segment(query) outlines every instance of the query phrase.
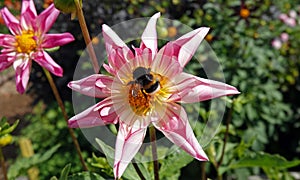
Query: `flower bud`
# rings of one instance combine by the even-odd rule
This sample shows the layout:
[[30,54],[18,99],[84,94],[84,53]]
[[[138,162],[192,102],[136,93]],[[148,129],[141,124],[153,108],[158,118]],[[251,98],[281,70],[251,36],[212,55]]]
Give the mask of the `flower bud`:
[[[72,13],[72,14],[76,13],[76,9],[75,0],[54,0],[54,4],[57,9],[64,13]],[[80,5],[82,5],[82,0],[79,0]]]
[[3,147],[11,143],[12,141],[12,136],[8,134],[5,135],[1,137],[0,138],[0,147]]

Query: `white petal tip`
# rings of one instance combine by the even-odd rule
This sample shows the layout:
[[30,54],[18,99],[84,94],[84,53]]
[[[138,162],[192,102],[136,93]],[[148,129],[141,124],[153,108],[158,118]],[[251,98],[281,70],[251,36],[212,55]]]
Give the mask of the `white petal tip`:
[[110,29],[108,25],[104,24],[102,26],[102,30],[104,31],[108,31]]
[[162,15],[160,14],[162,13],[158,12],[157,13],[152,16],[152,17],[157,18],[158,18]]

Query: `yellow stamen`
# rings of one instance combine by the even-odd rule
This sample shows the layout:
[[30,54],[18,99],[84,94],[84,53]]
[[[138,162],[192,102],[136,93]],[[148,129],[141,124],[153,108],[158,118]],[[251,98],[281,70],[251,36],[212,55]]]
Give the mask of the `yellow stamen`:
[[16,40],[16,49],[18,53],[26,53],[28,54],[36,50],[37,46],[36,40],[34,39],[34,35],[33,31],[29,31],[31,30],[27,31],[23,31],[21,35],[17,35],[15,36]]
[[133,111],[138,115],[142,116],[147,114],[151,109],[150,98],[151,100],[151,95],[147,94],[141,90],[134,92],[138,94],[133,95],[132,91],[136,91],[134,89],[134,86],[131,86],[129,90],[129,103]]

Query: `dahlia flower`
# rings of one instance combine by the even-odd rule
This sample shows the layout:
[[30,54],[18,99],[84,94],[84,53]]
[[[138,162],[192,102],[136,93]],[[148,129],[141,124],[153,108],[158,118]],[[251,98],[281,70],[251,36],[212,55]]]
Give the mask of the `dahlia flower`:
[[111,28],[106,25],[102,26],[104,40],[108,57],[108,63],[102,66],[112,75],[95,74],[80,80],[70,82],[68,86],[72,89],[86,95],[103,99],[103,100],[82,112],[76,115],[69,120],[69,127],[75,128],[79,127],[84,128],[109,124],[119,124],[119,128],[115,148],[114,172],[115,178],[120,178],[128,165],[140,148],[144,139],[148,126],[153,126],[160,131],[172,142],[180,147],[195,158],[201,161],[208,161],[207,156],[198,142],[188,121],[187,115],[184,109],[179,103],[192,103],[202,101],[227,95],[239,94],[236,88],[226,84],[202,78],[183,72],[183,68],[190,60],[197,49],[200,43],[208,32],[210,28],[202,27],[192,31],[175,40],[168,43],[158,51],[157,43],[156,22],[161,15],[158,13],[151,17],[141,37],[141,44],[139,48],[130,49]]
[[0,10],[3,19],[11,34],[0,34],[0,47],[2,47],[0,58],[0,72],[12,65],[16,72],[15,79],[16,77],[16,88],[19,93],[24,93],[28,83],[32,61],[33,60],[57,76],[62,76],[63,70],[44,50],[64,45],[74,40],[73,36],[69,33],[55,34],[46,34],[54,23],[60,12],[55,8],[53,4],[51,5],[40,14],[38,16],[37,14],[33,0],[23,0],[21,12],[19,19],[12,15],[6,7]]

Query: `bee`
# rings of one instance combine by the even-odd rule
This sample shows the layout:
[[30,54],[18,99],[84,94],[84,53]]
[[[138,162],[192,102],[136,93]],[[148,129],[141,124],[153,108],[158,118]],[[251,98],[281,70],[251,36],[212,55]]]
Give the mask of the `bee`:
[[131,92],[131,93],[133,97],[137,97],[140,90],[142,92],[146,99],[147,95],[148,94],[152,94],[156,92],[160,89],[160,83],[158,78],[154,78],[156,77],[152,74],[151,75],[151,70],[150,68],[138,67],[133,71],[133,78],[134,80],[129,82],[127,85],[132,85]]

